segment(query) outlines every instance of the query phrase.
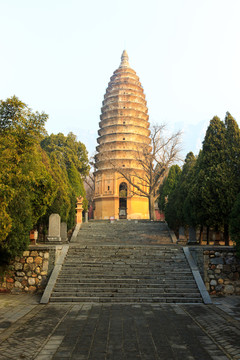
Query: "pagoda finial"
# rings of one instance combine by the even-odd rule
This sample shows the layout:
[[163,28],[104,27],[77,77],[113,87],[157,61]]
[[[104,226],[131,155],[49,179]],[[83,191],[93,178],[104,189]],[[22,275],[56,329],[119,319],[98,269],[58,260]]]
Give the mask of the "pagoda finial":
[[128,60],[129,60],[128,55],[125,49],[122,54],[121,59],[120,67],[129,67],[129,63]]

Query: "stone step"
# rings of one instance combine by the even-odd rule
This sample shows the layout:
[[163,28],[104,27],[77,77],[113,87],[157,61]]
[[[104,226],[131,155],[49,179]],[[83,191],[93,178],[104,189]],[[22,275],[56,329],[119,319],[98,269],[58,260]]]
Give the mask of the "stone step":
[[124,265],[118,266],[114,266],[108,265],[110,266],[93,266],[83,267],[79,266],[73,267],[62,267],[62,272],[67,274],[72,273],[79,274],[92,273],[97,273],[101,274],[111,272],[111,274],[121,275],[123,273],[135,274],[133,273],[139,274],[143,273],[147,275],[155,274],[159,274],[160,276],[164,276],[165,274],[169,274],[176,275],[179,277],[187,275],[192,275],[192,272],[188,269],[184,268],[176,269],[171,270],[171,268],[151,267],[149,266],[145,267],[123,266]]
[[137,273],[125,273],[117,274],[109,272],[103,273],[97,273],[93,272],[91,273],[87,273],[77,274],[71,273],[67,274],[65,273],[61,273],[58,278],[60,280],[65,280],[72,281],[82,281],[80,280],[86,281],[87,279],[91,280],[92,278],[100,281],[104,280],[105,281],[111,281],[120,279],[124,282],[127,280],[137,279],[139,283],[147,283],[151,282],[160,283],[173,282],[171,283],[182,282],[187,282],[190,280],[194,280],[190,274],[188,275],[182,276],[171,274],[171,276],[168,274],[162,274],[162,275],[151,273],[153,274]]
[[[150,254],[148,253],[131,252],[127,253],[112,252],[110,253],[104,249],[100,252],[96,251],[96,252],[85,251],[81,253],[68,254],[66,258],[67,259],[71,258],[72,259],[79,260],[83,258],[92,258],[102,260],[100,259],[113,258],[130,259],[128,258],[135,259],[141,259],[139,258],[147,259],[166,260],[164,259],[169,260],[171,259],[178,260],[184,259],[183,254],[173,254],[172,252],[168,254],[154,254],[154,252]],[[100,253],[104,252],[104,254]]]
[[69,255],[66,257],[66,261],[76,262],[86,260],[91,260],[93,259],[97,261],[105,261],[105,259],[112,260],[117,259],[124,260],[129,259],[133,260],[137,260],[141,259],[145,261],[162,262],[167,261],[165,262],[176,261],[185,261],[184,257],[182,256],[175,256],[171,254],[172,255],[166,256],[160,256],[152,254],[151,255],[141,254],[130,254],[126,255],[116,254],[106,254],[103,256],[99,255],[101,254],[96,254],[96,256],[92,255],[88,253],[88,254],[82,253],[84,254],[78,254],[69,256]]
[[99,291],[98,293],[94,292],[79,293],[73,291],[69,293],[61,292],[53,292],[52,296],[57,298],[58,297],[78,297],[79,299],[87,297],[90,298],[94,297],[107,298],[126,298],[130,297],[134,299],[142,298],[151,299],[159,297],[160,298],[166,298],[164,299],[173,298],[182,298],[186,299],[190,297],[190,298],[201,299],[201,296],[197,293],[188,294],[178,293],[172,293],[168,294],[164,293],[136,293],[132,292],[128,293],[120,293],[116,292],[112,293],[102,292]]
[[105,244],[99,245],[98,243],[98,246],[94,245],[88,245],[90,246],[85,245],[81,246],[81,245],[74,247],[76,246],[71,246],[70,250],[71,254],[73,252],[79,252],[88,250],[89,251],[94,251],[96,248],[96,251],[100,251],[103,249],[110,252],[111,251],[124,253],[127,252],[142,252],[153,253],[155,250],[157,254],[170,253],[181,253],[182,247],[178,246],[179,245],[166,246],[160,245],[162,246],[146,245],[143,246],[139,245],[134,245],[130,246],[124,245],[103,245]]
[[104,294],[105,293],[111,294],[120,293],[128,293],[126,294],[141,293],[142,295],[146,295],[152,296],[152,294],[160,294],[164,296],[168,296],[170,294],[180,294],[178,293],[184,294],[184,296],[191,294],[197,294],[197,296],[200,296],[199,292],[198,294],[198,289],[194,289],[190,288],[188,289],[184,288],[180,289],[172,288],[174,289],[166,288],[160,288],[162,289],[156,288],[152,288],[150,287],[145,289],[136,287],[137,288],[123,288],[125,287],[119,288],[87,288],[61,287],[57,287],[59,288],[54,288],[53,294],[61,293],[68,294],[70,294],[69,295],[73,293],[77,295],[77,294],[81,296],[82,294],[89,293],[93,294],[100,293]]
[[[146,231],[136,223],[135,227],[127,222],[112,226],[105,222],[83,225],[79,235],[79,244],[71,244],[51,297],[51,302],[67,302],[138,303],[167,303],[201,303],[202,299],[183,251],[182,247],[171,243],[167,244],[146,244],[153,239],[158,239],[160,229],[159,224],[148,222],[145,227]],[[163,240],[165,235],[162,232]]]
[[80,251],[75,251],[69,250],[68,256],[70,255],[75,257],[86,254],[92,255],[95,254],[99,256],[104,250],[104,252],[103,257],[107,255],[116,256],[114,255],[125,256],[143,255],[150,256],[154,256],[155,252],[157,257],[177,257],[181,256],[182,252],[178,251],[162,251],[160,252],[156,250],[147,251],[147,250],[140,251],[134,249],[126,251],[121,251],[117,249],[110,250],[107,248],[99,249],[97,248],[93,249],[95,248],[91,249],[83,249]]
[[107,254],[112,254],[112,255],[116,254],[123,255],[133,255],[137,254],[142,255],[144,254],[150,256],[154,255],[155,252],[157,257],[158,256],[180,256],[182,253],[182,249],[177,249],[161,250],[154,248],[149,249],[149,247],[140,249],[138,248],[128,248],[130,249],[124,248],[110,248],[106,246],[101,248],[96,246],[97,247],[87,248],[81,248],[74,250],[70,247],[68,255],[72,255],[76,256],[80,254],[86,254],[84,253],[93,254],[93,253],[100,254],[104,249],[104,253],[101,254],[104,256]]
[[121,259],[110,259],[107,261],[102,261],[97,259],[85,261],[83,259],[76,261],[72,261],[66,260],[64,267],[81,266],[107,266],[112,265],[116,266],[121,265],[129,265],[138,267],[143,266],[150,266],[163,267],[165,268],[170,267],[175,264],[175,265],[178,264],[178,267],[182,267],[186,266],[186,262],[182,261],[147,261],[144,259],[145,261],[140,262],[140,258],[133,261],[132,259],[127,260]]
[[94,296],[88,297],[74,297],[68,296],[58,297],[52,296],[51,298],[51,302],[88,302],[92,303],[96,302],[103,303],[112,303],[116,302],[121,303],[172,303],[200,303],[202,302],[201,298],[197,297],[186,297],[188,298],[180,297],[170,297],[166,298],[162,297],[127,297],[92,297]]
[[75,288],[82,287],[90,287],[94,288],[98,287],[127,288],[134,286],[137,288],[155,288],[178,289],[193,288],[197,288],[197,287],[194,281],[190,282],[181,282],[176,284],[175,282],[171,284],[172,283],[154,283],[156,282],[148,283],[150,282],[144,283],[140,282],[137,280],[138,281],[113,282],[108,280],[104,282],[103,281],[93,282],[87,281],[89,282],[81,282],[81,278],[78,283],[75,279],[75,281],[58,281],[57,286],[56,284],[55,288],[62,287],[77,287]]
[[107,268],[111,267],[117,269],[125,268],[129,269],[133,268],[134,269],[144,268],[143,269],[155,268],[161,270],[166,269],[166,270],[178,272],[183,271],[187,271],[190,269],[186,266],[187,264],[180,263],[182,264],[180,264],[176,262],[170,263],[163,263],[161,264],[157,263],[155,264],[150,262],[150,263],[145,264],[145,263],[141,264],[140,262],[136,263],[130,262],[123,263],[118,261],[119,262],[115,262],[104,264],[102,264],[98,262],[93,262],[89,264],[80,263],[76,264],[64,264],[62,268],[66,270],[73,268],[83,268],[81,269],[95,268],[99,267],[100,268]]
[[62,276],[58,278],[60,280],[56,283],[59,284],[70,284],[68,283],[77,284],[83,283],[86,284],[91,284],[93,283],[100,286],[105,284],[109,284],[110,280],[112,285],[113,284],[137,284],[135,285],[141,284],[141,286],[147,286],[150,284],[156,284],[159,286],[189,286],[196,285],[194,279],[192,278],[184,280],[180,279],[176,282],[175,280],[167,279],[166,283],[166,279],[159,281],[159,279],[147,279],[147,282],[143,281],[143,279],[129,278],[119,278],[111,279],[113,278],[108,279],[104,278],[98,278],[98,279],[90,277],[69,279],[69,277],[66,277]]
[[166,277],[169,279],[188,279],[192,277],[192,273],[188,273],[180,275],[178,273],[174,273],[162,272],[161,273],[152,271],[153,272],[135,271],[128,271],[124,270],[119,272],[113,271],[110,269],[107,271],[96,271],[92,270],[86,271],[72,271],[64,272],[60,274],[60,277],[63,276],[67,277],[72,276],[79,278],[84,277],[89,277],[93,276],[96,278],[102,278],[100,277],[109,278],[129,278],[150,279],[165,279]]

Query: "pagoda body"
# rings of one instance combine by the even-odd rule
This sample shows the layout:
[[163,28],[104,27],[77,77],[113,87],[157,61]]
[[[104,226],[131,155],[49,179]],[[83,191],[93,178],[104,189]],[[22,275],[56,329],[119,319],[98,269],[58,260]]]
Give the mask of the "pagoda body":
[[[116,170],[121,168],[127,171],[144,176],[144,171],[137,160],[141,146],[145,145],[150,147],[148,112],[146,101],[142,86],[135,71],[130,68],[126,51],[124,51],[121,58],[121,63],[119,67],[113,74],[108,85],[101,110],[100,122],[99,124],[97,154],[95,157],[96,170],[95,175],[95,196],[94,200],[95,206],[94,219],[109,219],[110,217],[126,219],[148,219],[149,215],[148,198],[139,195],[133,194],[134,187],[128,183],[122,175]],[[132,175],[132,182],[138,182],[137,178]]]

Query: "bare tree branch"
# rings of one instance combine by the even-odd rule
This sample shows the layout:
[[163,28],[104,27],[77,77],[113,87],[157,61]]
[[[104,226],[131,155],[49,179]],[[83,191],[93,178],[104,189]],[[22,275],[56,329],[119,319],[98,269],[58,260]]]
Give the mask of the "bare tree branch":
[[[118,165],[116,161],[109,156],[109,161],[113,167],[133,188],[131,191],[133,195],[143,196],[149,198],[149,207],[151,219],[155,219],[154,203],[159,196],[159,188],[171,165],[179,160],[181,134],[180,130],[170,135],[167,132],[166,125],[160,125],[154,124],[151,128],[150,139],[151,137],[151,145],[140,145],[137,151],[135,151],[136,155],[135,162],[136,160],[139,169],[133,169],[123,168]],[[136,183],[136,178],[140,181]]]

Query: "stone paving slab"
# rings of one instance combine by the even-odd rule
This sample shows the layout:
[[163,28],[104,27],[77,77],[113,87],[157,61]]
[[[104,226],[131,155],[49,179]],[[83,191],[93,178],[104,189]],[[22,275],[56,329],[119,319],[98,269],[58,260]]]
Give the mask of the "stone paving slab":
[[112,359],[137,360],[169,360],[173,359],[190,360],[215,360],[240,359],[240,324],[239,317],[240,297],[214,299],[216,305],[192,304],[187,305],[175,304],[117,304],[71,303],[38,305],[39,297],[24,295],[0,295],[0,359],[27,359],[48,360],[53,359],[108,360]]

